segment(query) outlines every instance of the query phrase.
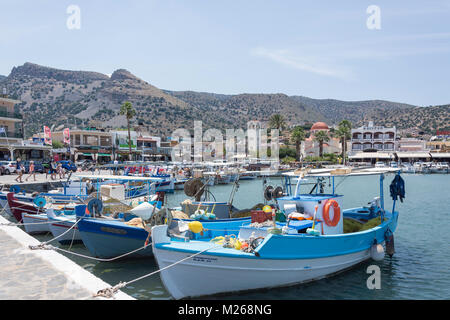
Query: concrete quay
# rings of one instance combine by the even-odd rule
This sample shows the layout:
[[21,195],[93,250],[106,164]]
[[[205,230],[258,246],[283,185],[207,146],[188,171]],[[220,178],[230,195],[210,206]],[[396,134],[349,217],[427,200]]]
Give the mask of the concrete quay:
[[30,250],[29,245],[37,245],[41,243],[18,227],[1,225],[11,222],[0,215],[0,300],[109,300],[113,299],[120,300],[134,300],[134,298],[120,291],[116,292],[112,298],[93,297],[100,290],[111,287],[111,285],[96,277],[68,258],[53,250]]

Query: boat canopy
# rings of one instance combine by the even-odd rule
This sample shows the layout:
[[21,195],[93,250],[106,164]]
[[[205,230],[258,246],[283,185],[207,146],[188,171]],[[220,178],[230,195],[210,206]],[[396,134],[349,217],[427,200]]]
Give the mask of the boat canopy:
[[308,177],[338,177],[355,176],[378,175],[389,173],[394,173],[399,171],[399,168],[379,168],[353,169],[343,169],[343,171],[338,171],[341,169],[332,168],[334,169],[321,169],[311,170],[310,172],[302,171],[294,171],[283,173],[284,176],[293,177],[297,177],[301,176]]
[[151,177],[127,176],[107,175],[101,175],[81,174],[77,174],[72,177],[81,179],[84,178],[93,180],[97,179],[98,180],[103,179],[112,180],[133,181],[138,181],[157,182],[161,182],[165,180],[161,178]]

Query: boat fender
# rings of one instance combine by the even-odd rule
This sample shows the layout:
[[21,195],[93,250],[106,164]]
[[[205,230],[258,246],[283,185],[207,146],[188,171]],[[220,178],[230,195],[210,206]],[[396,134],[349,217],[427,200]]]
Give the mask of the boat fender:
[[188,227],[189,225],[189,230],[194,233],[199,233],[203,231],[203,226],[201,222],[197,221],[191,221],[193,222],[189,222]]
[[43,208],[46,204],[46,199],[42,197],[36,197],[33,201],[36,206],[40,208]]
[[376,261],[380,261],[384,259],[384,256],[385,254],[383,246],[380,244],[373,244],[370,250],[370,255],[372,259]]
[[[327,226],[332,227],[336,226],[339,223],[340,219],[340,209],[339,205],[337,201],[333,199],[329,199],[325,204],[323,210],[323,218]],[[333,206],[334,210],[334,215],[332,220],[330,219],[329,212],[331,206]]]

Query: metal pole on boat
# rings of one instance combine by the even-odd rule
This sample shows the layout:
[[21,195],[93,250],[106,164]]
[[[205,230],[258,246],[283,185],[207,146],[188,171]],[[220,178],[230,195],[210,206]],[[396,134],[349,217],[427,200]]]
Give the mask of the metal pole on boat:
[[384,220],[384,185],[383,180],[384,182],[384,174],[380,174],[380,196],[381,210],[382,208],[380,215],[380,222],[382,223]]
[[335,176],[332,176],[332,193],[334,196],[335,192]]

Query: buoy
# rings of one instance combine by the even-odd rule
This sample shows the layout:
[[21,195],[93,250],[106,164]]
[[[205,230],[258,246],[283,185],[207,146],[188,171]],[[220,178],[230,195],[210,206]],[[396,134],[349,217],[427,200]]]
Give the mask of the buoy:
[[383,246],[380,244],[373,244],[370,250],[370,255],[372,259],[376,261],[380,261],[384,259],[385,253]]
[[266,213],[271,213],[272,211],[272,207],[268,205],[265,205],[262,210]]
[[191,221],[193,222],[189,222],[188,227],[189,225],[189,230],[193,232],[194,233],[198,233],[202,232],[203,228],[202,223],[201,223],[198,221]]
[[395,252],[394,242],[394,238],[393,234],[391,234],[386,238],[385,242],[386,246],[386,252],[391,258]]

